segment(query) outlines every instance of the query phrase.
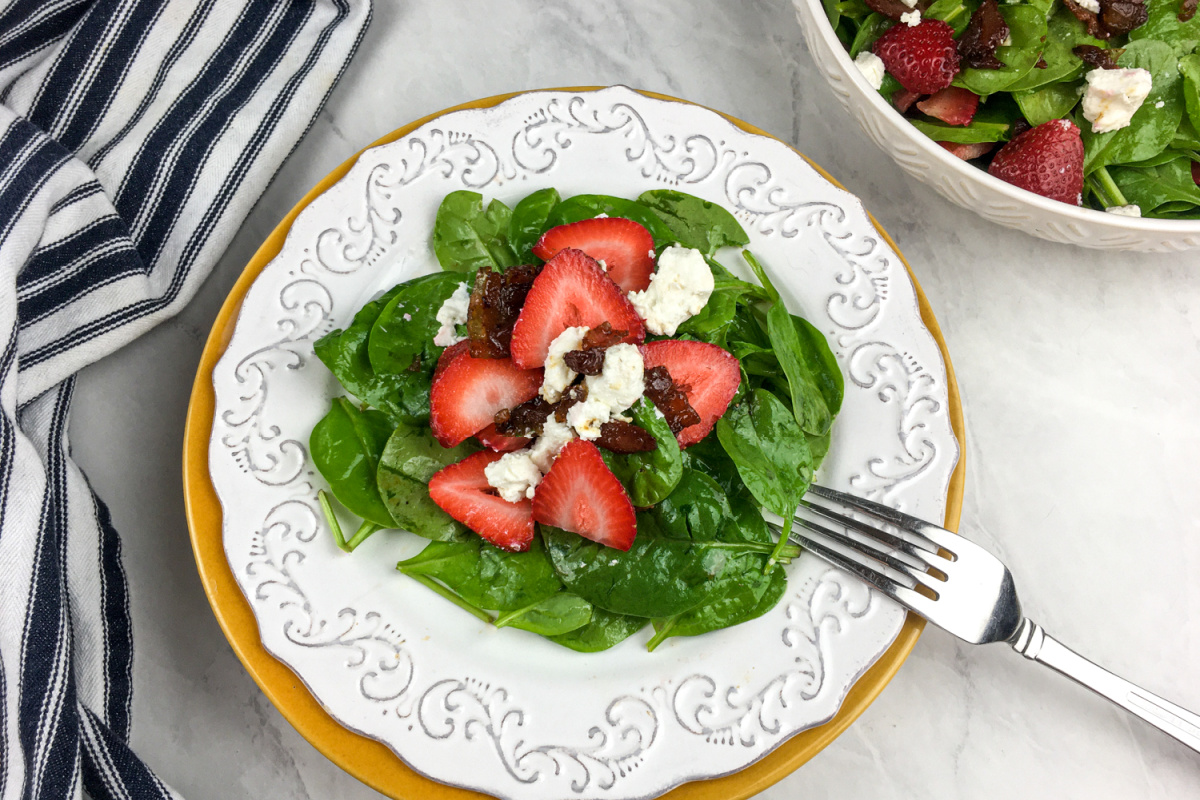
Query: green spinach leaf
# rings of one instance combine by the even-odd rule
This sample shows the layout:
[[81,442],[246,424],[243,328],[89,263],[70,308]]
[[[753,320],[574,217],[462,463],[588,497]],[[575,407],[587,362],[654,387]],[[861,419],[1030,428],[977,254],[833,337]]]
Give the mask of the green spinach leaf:
[[1014,94],[1014,98],[1029,124],[1035,127],[1051,120],[1066,118],[1079,102],[1080,96],[1072,83],[1055,83],[1033,91]]
[[591,618],[588,623],[565,634],[548,636],[548,640],[578,652],[588,653],[599,652],[613,647],[644,628],[650,622],[646,618],[617,614],[598,608],[593,608]]
[[392,517],[400,527],[422,537],[437,541],[464,540],[475,535],[441,509],[429,496],[427,484],[434,473],[449,464],[458,462],[479,448],[470,439],[456,447],[447,449],[434,440],[428,429],[399,425],[392,433],[379,458],[376,478],[379,494]]
[[638,200],[653,211],[671,231],[681,246],[696,249],[710,258],[721,247],[746,245],[750,240],[739,222],[730,212],[720,206],[692,195],[672,190],[650,190],[640,195]]
[[608,467],[625,487],[631,502],[635,507],[643,508],[654,506],[672,493],[683,473],[681,452],[676,438],[665,419],[649,400],[643,397],[633,407],[631,413],[634,423],[653,435],[658,445],[657,449],[640,453],[618,454],[605,450],[600,450]]
[[553,209],[562,199],[555,188],[545,188],[532,193],[520,201],[513,210],[508,236],[509,242],[517,256],[517,263],[524,264],[536,263],[537,259],[532,253],[532,249],[542,235],[548,228],[547,221]]
[[372,326],[367,342],[367,355],[372,371],[378,375],[390,373],[400,374],[418,372],[430,374],[443,348],[433,345],[433,339],[439,327],[436,316],[444,303],[462,282],[460,274],[442,272],[419,277],[402,284],[399,290],[383,308]]
[[512,611],[529,607],[560,591],[562,587],[540,538],[535,536],[528,551],[516,553],[499,549],[478,537],[456,542],[432,542],[415,556],[399,563],[396,567],[405,574],[426,576],[437,579],[468,602],[480,608],[502,611]]
[[350,511],[364,519],[386,528],[396,527],[395,522],[379,494],[375,479],[378,463],[392,429],[391,421],[381,412],[359,409],[343,396],[333,399],[330,411],[315,425],[310,438],[310,450],[313,460],[322,476],[328,481],[335,497]]
[[966,68],[958,75],[954,83],[985,97],[1007,89],[1029,73],[1041,58],[1047,33],[1047,21],[1044,13],[1030,5],[1013,5],[1001,4],[1000,12],[1009,27],[1012,44],[998,47],[994,55],[1006,65],[1000,69],[986,69]]
[[565,634],[587,625],[591,620],[593,613],[592,605],[578,596],[566,591],[561,591],[529,606],[500,615],[495,621],[496,627],[513,627],[548,637]]
[[444,271],[474,273],[484,265],[500,270],[518,263],[517,255],[507,240],[512,211],[498,200],[493,200],[484,208],[481,194],[469,191],[461,190],[447,194],[437,211],[433,234],[433,249]]
[[573,196],[563,201],[553,208],[547,220],[547,228],[593,218],[601,214],[630,219],[644,226],[651,233],[657,250],[667,245],[677,243],[675,236],[654,211],[639,202],[611,196],[591,194]]
[[1147,22],[1130,32],[1129,37],[1131,43],[1140,40],[1157,40],[1170,46],[1177,57],[1193,52],[1200,43],[1200,14],[1185,22],[1179,21],[1180,0],[1147,0],[1148,16]]

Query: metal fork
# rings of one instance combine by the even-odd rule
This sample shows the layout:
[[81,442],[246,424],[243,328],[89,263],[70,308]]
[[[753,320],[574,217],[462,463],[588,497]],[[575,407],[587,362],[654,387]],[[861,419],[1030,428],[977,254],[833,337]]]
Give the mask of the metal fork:
[[[840,504],[844,509],[884,525],[868,524],[827,506],[804,500],[790,537],[830,563],[852,573],[912,611],[972,645],[1006,641],[1022,656],[1047,666],[1122,707],[1200,753],[1200,717],[1105,670],[1058,642],[1022,613],[1013,579],[1007,567],[983,548],[947,530],[888,507],[814,484],[808,494]],[[769,522],[778,534],[779,525]]]

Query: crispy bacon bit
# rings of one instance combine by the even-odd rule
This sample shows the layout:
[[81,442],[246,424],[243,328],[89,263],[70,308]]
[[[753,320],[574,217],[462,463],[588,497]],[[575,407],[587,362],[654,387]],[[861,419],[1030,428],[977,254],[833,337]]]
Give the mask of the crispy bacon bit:
[[586,332],[582,340],[581,349],[606,348],[622,342],[628,335],[628,330],[614,330],[609,322],[605,321],[598,326],[590,329]]
[[1119,35],[1126,34],[1147,22],[1148,18],[1148,9],[1144,0],[1101,0],[1100,24],[1112,34]]
[[972,16],[966,28],[958,41],[957,49],[963,63],[970,67],[980,69],[1000,69],[1007,66],[995,56],[996,49],[1010,34],[1009,28],[999,10],[997,0],[985,0]]
[[1064,4],[1071,12],[1075,17],[1085,24],[1088,34],[1095,38],[1104,39],[1108,39],[1111,35],[1100,23],[1099,15],[1081,6],[1074,0],[1063,0]]
[[585,350],[569,351],[563,355],[563,360],[567,367],[577,373],[585,375],[598,375],[602,373],[605,356],[606,348],[593,347]]
[[541,270],[541,266],[527,265],[512,267],[502,273],[492,271],[490,267],[484,267],[479,270],[469,304],[467,324],[471,356],[478,358],[503,358],[509,356],[512,330],[533,281]]
[[571,386],[564,392],[562,397],[556,406],[554,411],[556,420],[560,423],[566,423],[567,419],[567,412],[573,405],[586,400],[588,392],[586,383],[580,382]]
[[636,425],[619,420],[613,420],[602,424],[599,436],[594,443],[613,452],[620,454],[651,451],[657,449],[657,442],[651,433]]
[[1177,17],[1178,21],[1183,22],[1187,22],[1191,20],[1197,12],[1198,4],[1200,4],[1200,0],[1182,0]]
[[933,0],[919,0],[915,6],[911,8],[900,0],[865,0],[866,4],[871,10],[879,13],[893,20],[900,20],[901,15],[910,12],[914,8],[923,12],[931,5]]
[[1074,46],[1073,53],[1094,69],[1117,69],[1117,57],[1124,51],[1120,49],[1108,49],[1086,44]]
[[645,394],[664,416],[672,432],[677,434],[680,430],[701,421],[700,416],[688,402],[686,392],[689,387],[675,383],[665,366],[655,366],[644,372]]
[[496,413],[493,420],[498,432],[506,436],[526,436],[539,435],[545,421],[556,408],[544,400],[539,395],[509,410],[505,409]]

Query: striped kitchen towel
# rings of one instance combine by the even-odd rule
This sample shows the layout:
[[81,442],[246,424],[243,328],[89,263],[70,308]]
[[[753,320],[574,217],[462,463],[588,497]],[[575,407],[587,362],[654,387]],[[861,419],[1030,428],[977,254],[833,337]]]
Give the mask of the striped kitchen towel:
[[0,0],[0,408],[0,798],[159,798],[173,795],[129,749],[132,633],[126,579],[120,561],[121,543],[104,506],[70,458],[66,432],[75,373],[178,311],[193,295],[284,158],[309,126],[359,43],[370,16],[370,0]]

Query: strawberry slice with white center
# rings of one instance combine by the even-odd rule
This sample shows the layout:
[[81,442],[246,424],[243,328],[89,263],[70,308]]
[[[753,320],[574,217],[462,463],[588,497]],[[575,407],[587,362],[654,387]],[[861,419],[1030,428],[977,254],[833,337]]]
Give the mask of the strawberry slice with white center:
[[476,438],[486,447],[490,450],[503,453],[518,450],[529,444],[532,439],[525,437],[516,437],[503,435],[498,431],[496,425],[492,423],[475,434]]
[[532,503],[533,519],[538,522],[576,533],[590,540],[624,551],[630,550],[636,534],[636,518],[634,509],[623,486],[606,465],[596,445],[581,439],[574,439],[564,446],[537,488]]
[[[435,438],[445,447],[453,447],[492,424],[497,411],[512,408],[537,395],[543,379],[543,370],[523,370],[514,365],[511,359],[472,358],[468,349],[462,349],[442,360],[435,371],[430,395],[430,427]],[[449,347],[443,356],[451,352]]]
[[951,86],[935,93],[923,100],[916,103],[917,109],[927,115],[954,126],[965,126],[971,122],[979,106],[980,97],[967,89]]
[[699,441],[707,435],[727,408],[739,386],[741,374],[739,362],[733,355],[718,346],[702,342],[682,340],[661,340],[644,344],[641,349],[646,370],[659,365],[666,367],[674,383],[685,391],[689,403],[701,418],[700,422],[684,428],[677,433],[677,439],[681,447],[686,447]]
[[579,326],[593,328],[607,321],[614,330],[629,331],[622,341],[637,344],[645,339],[645,326],[633,306],[618,287],[593,258],[579,250],[569,248],[561,251],[548,261],[532,285],[513,329],[510,348],[513,363],[524,370],[544,366],[550,343],[567,328]]
[[587,219],[553,228],[544,233],[532,250],[535,256],[547,261],[564,249],[575,248],[604,263],[608,275],[625,292],[646,290],[655,266],[653,237],[645,227],[635,221],[623,218],[612,217]]
[[485,467],[501,458],[504,454],[485,450],[474,454],[459,462],[441,469],[431,477],[428,487],[431,499],[448,514],[493,544],[504,549],[518,552],[528,550],[534,535],[531,501],[509,502],[499,497],[486,478]]

